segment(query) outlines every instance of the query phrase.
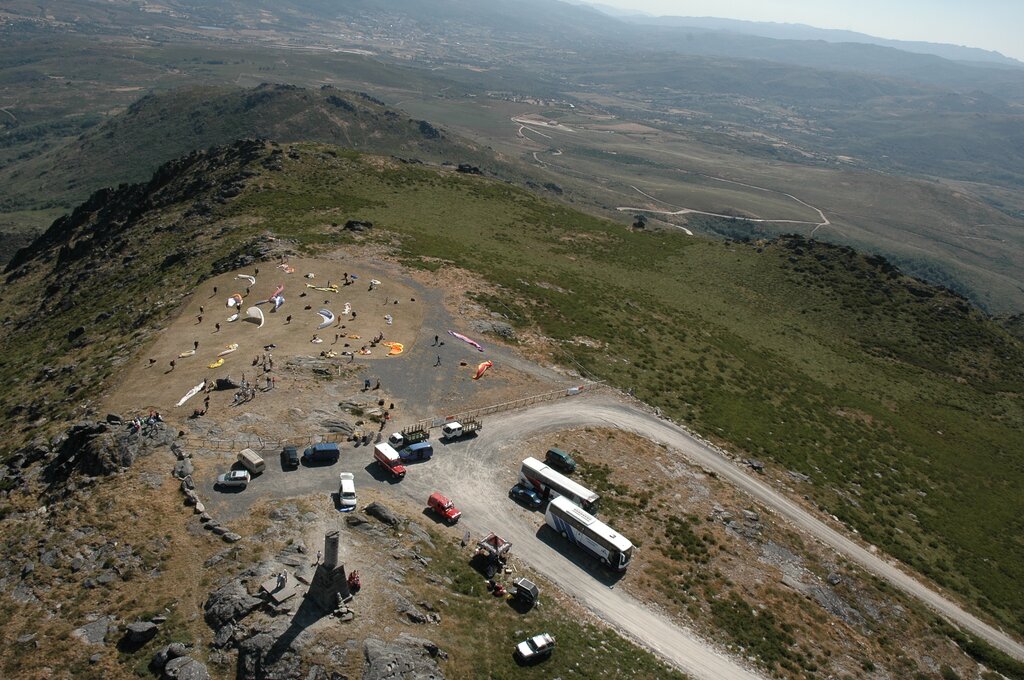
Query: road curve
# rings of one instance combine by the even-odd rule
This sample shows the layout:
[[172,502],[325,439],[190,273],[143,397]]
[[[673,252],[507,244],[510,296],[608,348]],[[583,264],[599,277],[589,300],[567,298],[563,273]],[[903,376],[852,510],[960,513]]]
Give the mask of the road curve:
[[781,493],[747,473],[714,449],[682,428],[623,401],[608,392],[552,402],[489,421],[487,436],[523,438],[543,431],[590,425],[604,426],[633,432],[679,451],[693,462],[713,472],[743,490],[762,504],[877,576],[886,580],[904,592],[917,598],[945,618],[1017,659],[1024,662],[1024,645],[1008,635],[981,620],[942,595],[926,586],[891,563],[826,525]]

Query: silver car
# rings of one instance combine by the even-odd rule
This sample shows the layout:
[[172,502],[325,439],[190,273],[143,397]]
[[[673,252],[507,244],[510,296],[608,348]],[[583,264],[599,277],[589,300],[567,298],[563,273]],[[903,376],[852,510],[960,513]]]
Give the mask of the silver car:
[[555,646],[555,638],[546,632],[532,637],[520,643],[516,646],[515,653],[523,662],[530,662],[548,657],[552,652]]
[[251,480],[250,473],[246,470],[231,470],[232,471],[219,475],[216,482],[218,486],[233,487],[246,487]]

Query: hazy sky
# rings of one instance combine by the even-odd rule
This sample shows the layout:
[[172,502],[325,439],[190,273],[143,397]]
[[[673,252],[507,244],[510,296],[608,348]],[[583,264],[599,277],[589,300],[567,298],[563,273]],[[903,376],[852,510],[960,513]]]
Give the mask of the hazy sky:
[[642,11],[657,15],[707,16],[786,23],[802,23],[818,27],[852,30],[886,38],[950,43],[995,50],[1014,58],[1024,61],[1024,0],[596,0],[605,4]]

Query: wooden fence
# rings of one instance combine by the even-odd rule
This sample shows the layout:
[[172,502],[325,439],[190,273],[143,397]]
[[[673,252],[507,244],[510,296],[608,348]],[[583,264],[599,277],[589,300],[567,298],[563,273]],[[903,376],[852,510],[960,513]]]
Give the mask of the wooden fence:
[[[332,432],[277,439],[272,439],[253,434],[247,436],[243,434],[233,439],[219,439],[191,436],[185,437],[183,444],[185,448],[233,452],[246,448],[251,448],[257,451],[280,449],[288,445],[304,448],[320,442],[343,443],[351,440],[351,434],[346,432]],[[588,382],[527,397],[469,410],[453,414],[425,419],[412,424],[412,427],[422,427],[428,430],[454,420],[465,420],[528,407],[540,403],[590,392],[607,387],[604,382]],[[373,433],[371,429],[362,428],[364,432]]]

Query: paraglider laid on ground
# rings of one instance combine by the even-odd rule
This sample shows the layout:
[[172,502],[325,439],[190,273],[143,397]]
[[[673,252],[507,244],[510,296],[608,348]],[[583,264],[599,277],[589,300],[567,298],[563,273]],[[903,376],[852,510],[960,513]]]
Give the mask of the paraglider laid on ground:
[[479,364],[476,372],[473,378],[475,380],[480,379],[483,375],[489,368],[493,366],[493,362],[488,360]]
[[234,352],[239,348],[239,343],[232,343],[225,346],[225,350],[217,354],[218,357],[222,357]]
[[484,348],[480,344],[473,340],[463,335],[452,330],[449,330],[448,333],[452,336],[474,347],[479,351],[483,352]]
[[397,355],[401,354],[404,350],[404,344],[397,342],[382,342],[381,344],[385,346],[390,348],[389,355]]
[[246,320],[258,324],[259,329],[263,327],[265,320],[262,310],[258,306],[253,306],[248,308],[246,312],[247,316]]
[[196,351],[193,349],[194,350],[189,350],[182,352],[178,354],[178,358],[186,358],[195,355]]
[[323,319],[322,323],[318,326],[318,330],[325,328],[329,326],[334,322],[336,318],[334,314],[329,309],[324,308],[319,310],[318,313]]
[[338,293],[340,288],[336,285],[322,286],[316,286],[312,284],[307,283],[305,287],[323,292]]
[[214,369],[218,368],[224,364],[225,360],[223,356],[207,366],[209,367],[207,368]]
[[256,278],[253,276],[240,274],[235,276],[238,279],[242,279],[248,281],[250,286],[254,286],[256,282]]
[[239,316],[237,313],[235,313],[228,317],[226,321],[229,322],[233,322],[238,320]]
[[243,297],[240,293],[236,293],[227,299],[226,304],[227,308],[234,308],[242,303]]
[[179,407],[183,405],[187,401],[201,391],[206,387],[206,383],[205,378],[203,381],[195,386],[191,389],[177,402],[176,406]]

